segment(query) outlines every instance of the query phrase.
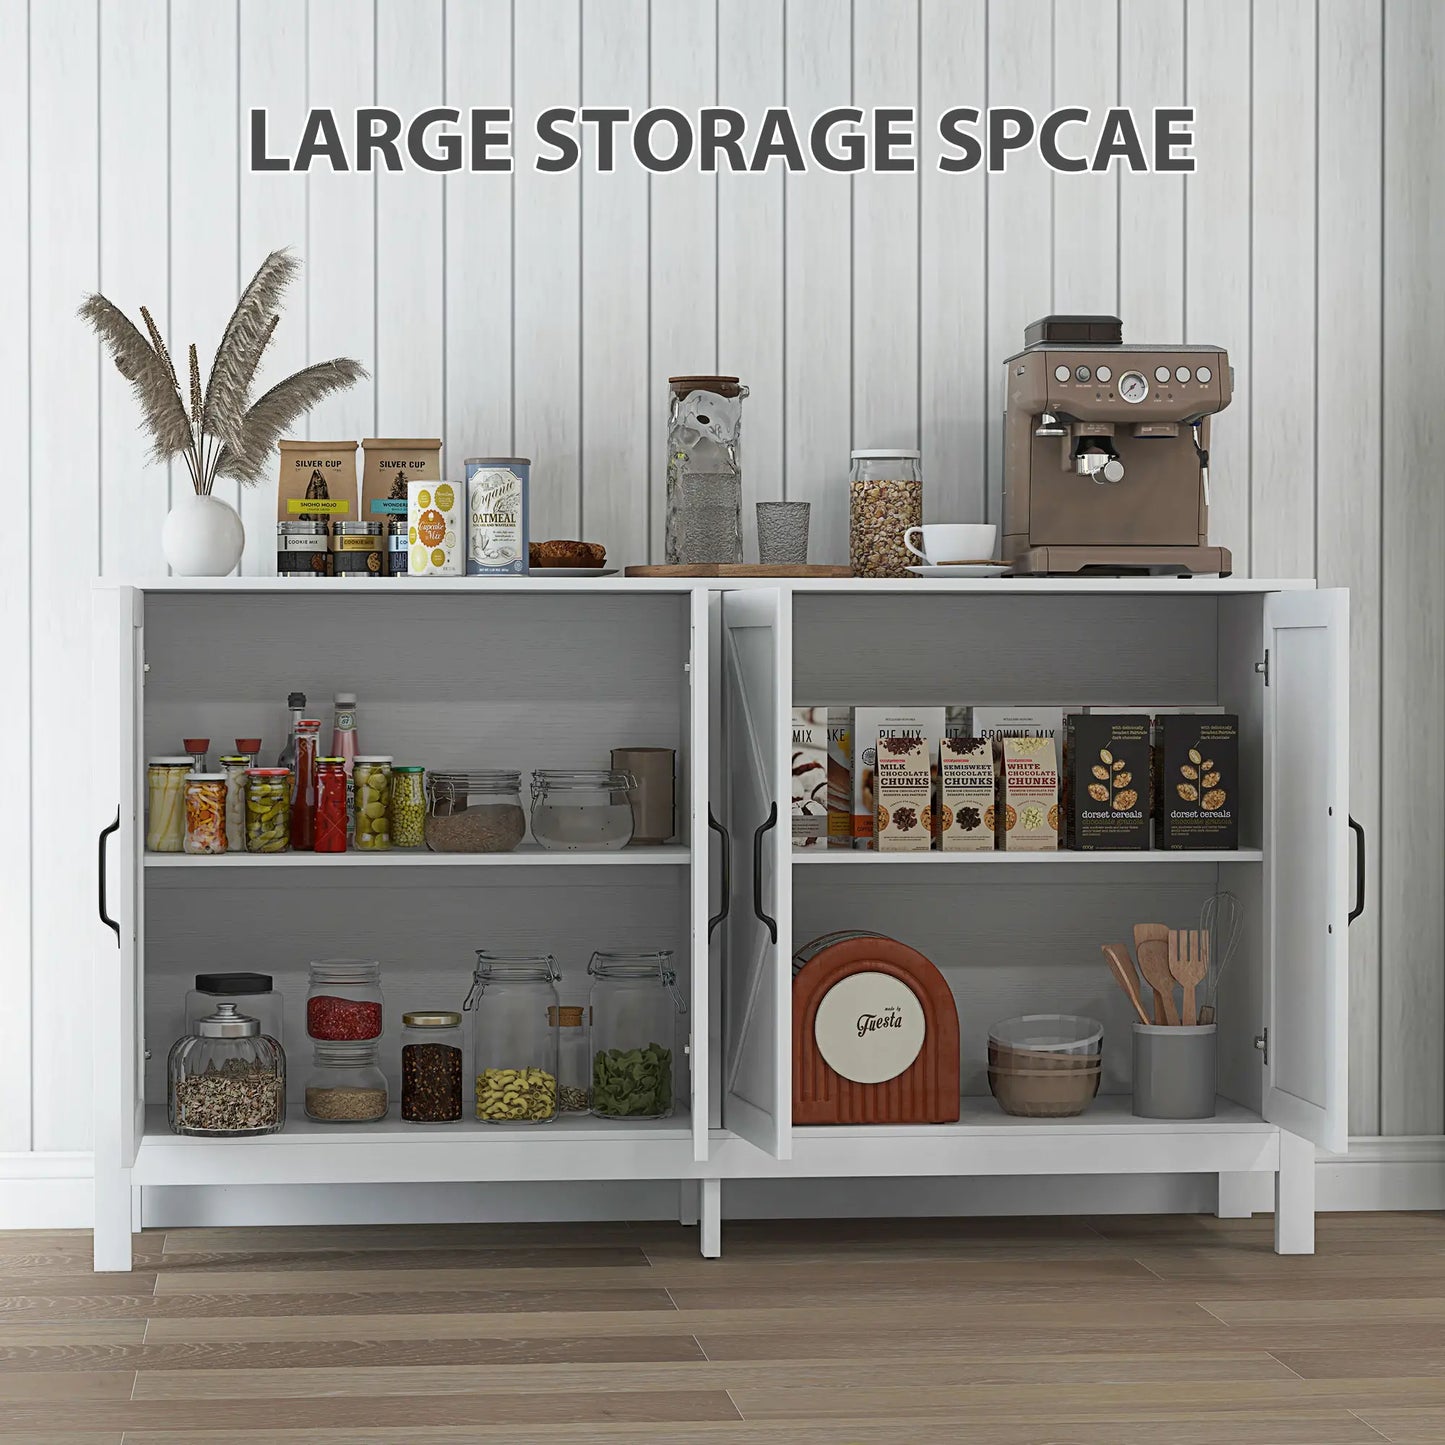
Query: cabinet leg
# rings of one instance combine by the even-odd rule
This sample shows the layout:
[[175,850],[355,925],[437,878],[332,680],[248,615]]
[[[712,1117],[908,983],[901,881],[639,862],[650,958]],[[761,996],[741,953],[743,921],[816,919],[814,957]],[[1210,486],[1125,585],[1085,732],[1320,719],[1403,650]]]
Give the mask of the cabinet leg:
[[679,1182],[678,1220],[681,1225],[690,1227],[697,1226],[699,1222],[699,1180],[686,1179]]
[[1311,1142],[1287,1131],[1281,1131],[1279,1138],[1280,1155],[1275,1192],[1275,1251],[1281,1254],[1313,1254],[1315,1225],[1315,1147]]
[[1218,1173],[1218,1189],[1216,1217],[1223,1219],[1249,1219],[1252,1215],[1250,1197],[1251,1174],[1242,1172]]
[[93,1234],[94,1268],[96,1272],[129,1272],[132,1267],[132,1193],[130,1170],[101,1170],[95,1176],[95,1214]]
[[717,1179],[705,1179],[700,1181],[700,1249],[702,1256],[709,1258],[719,1258],[721,1251],[721,1181]]

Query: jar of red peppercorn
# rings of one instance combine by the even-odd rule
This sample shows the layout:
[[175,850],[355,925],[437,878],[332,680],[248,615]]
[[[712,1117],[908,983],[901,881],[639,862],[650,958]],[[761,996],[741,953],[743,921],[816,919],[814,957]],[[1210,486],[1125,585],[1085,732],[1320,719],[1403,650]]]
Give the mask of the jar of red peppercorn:
[[383,1024],[383,998],[380,982],[380,963],[355,960],[325,960],[311,963],[307,1006],[307,1032],[312,1039],[327,1041],[358,1041],[380,1038]]
[[346,761],[338,756],[317,759],[317,797],[314,827],[314,851],[318,853],[344,853],[347,849],[348,819]]

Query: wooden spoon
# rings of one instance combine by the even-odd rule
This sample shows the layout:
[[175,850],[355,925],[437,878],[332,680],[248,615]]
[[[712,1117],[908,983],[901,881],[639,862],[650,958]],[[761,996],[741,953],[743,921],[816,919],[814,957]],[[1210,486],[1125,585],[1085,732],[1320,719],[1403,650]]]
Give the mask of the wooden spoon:
[[1155,1022],[1176,1026],[1181,1022],[1174,1001],[1174,980],[1169,967],[1169,930],[1166,924],[1135,924],[1134,938],[1140,973],[1155,992]]
[[1208,934],[1198,931],[1178,931],[1170,930],[1167,939],[1169,972],[1181,986],[1183,1002],[1183,1022],[1185,1026],[1195,1026],[1197,1022],[1197,985],[1208,976]]
[[1132,1003],[1141,1023],[1148,1025],[1150,1020],[1141,1003],[1135,970],[1126,946],[1107,944],[1101,946],[1112,972]]

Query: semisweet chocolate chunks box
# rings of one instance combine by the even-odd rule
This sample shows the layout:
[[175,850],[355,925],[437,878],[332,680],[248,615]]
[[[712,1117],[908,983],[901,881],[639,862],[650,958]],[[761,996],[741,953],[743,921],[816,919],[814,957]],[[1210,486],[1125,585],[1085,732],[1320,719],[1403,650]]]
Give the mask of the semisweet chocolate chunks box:
[[1240,800],[1238,715],[1215,713],[1161,714],[1157,720],[1156,847],[1171,850],[1208,849],[1237,849],[1239,845],[1238,806]]
[[794,707],[791,728],[791,835],[794,848],[825,848],[828,840],[827,709],[819,707]]
[[1142,715],[1094,713],[1071,714],[1067,721],[1068,790],[1068,847],[1080,851],[1113,850],[1147,851],[1150,847],[1150,718]]
[[995,784],[994,742],[988,739],[974,738],[950,728],[943,739],[941,752],[939,829],[942,851],[992,851],[995,847],[995,832],[987,821],[994,814]]

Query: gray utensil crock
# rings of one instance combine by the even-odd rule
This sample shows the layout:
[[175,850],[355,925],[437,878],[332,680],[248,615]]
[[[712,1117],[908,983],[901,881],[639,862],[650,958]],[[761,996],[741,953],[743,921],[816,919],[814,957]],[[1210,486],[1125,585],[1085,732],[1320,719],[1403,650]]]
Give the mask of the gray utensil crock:
[[1216,1076],[1216,1025],[1186,1027],[1133,1024],[1133,1114],[1138,1117],[1168,1119],[1210,1118],[1215,1114]]

